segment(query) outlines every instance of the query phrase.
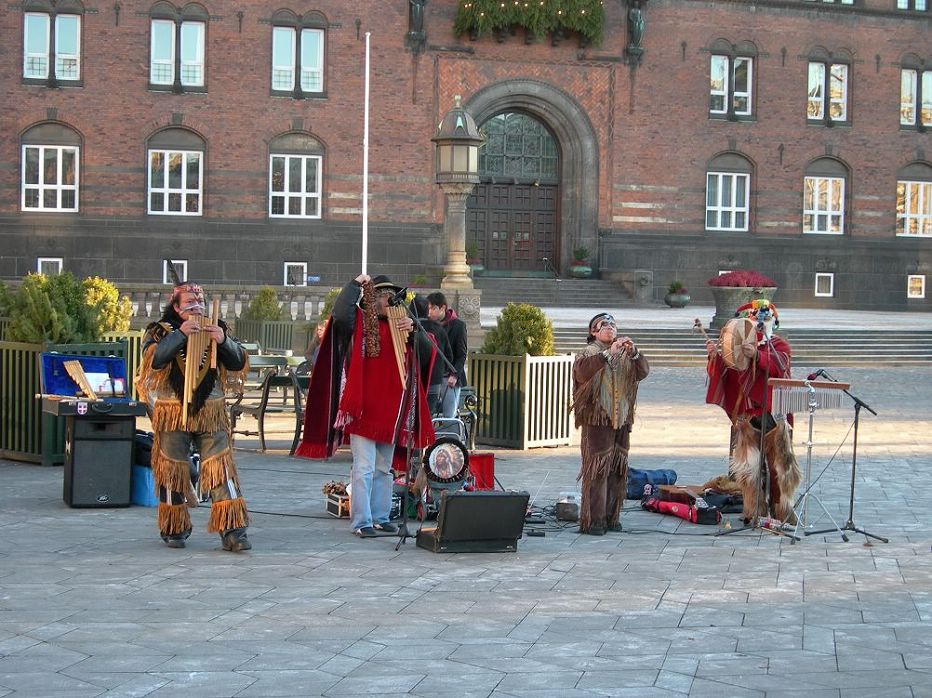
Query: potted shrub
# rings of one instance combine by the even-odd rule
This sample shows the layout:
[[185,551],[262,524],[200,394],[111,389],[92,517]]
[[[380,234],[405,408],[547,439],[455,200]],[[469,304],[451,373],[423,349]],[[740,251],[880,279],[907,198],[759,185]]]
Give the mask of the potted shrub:
[[573,252],[573,256],[574,260],[569,269],[571,276],[575,278],[590,278],[592,275],[592,269],[589,263],[589,250],[585,247],[576,247]]
[[474,241],[471,241],[466,243],[465,249],[466,263],[470,267],[472,275],[475,276],[486,270],[479,255],[479,248],[478,243]]
[[669,285],[667,294],[663,298],[666,305],[672,308],[682,308],[687,306],[691,299],[687,289],[682,282],[675,280]]
[[734,317],[735,310],[740,306],[753,300],[765,298],[771,301],[777,289],[777,284],[770,278],[757,272],[748,270],[736,270],[709,279],[708,283],[712,291],[716,306],[715,314],[710,324],[711,329],[721,328],[729,320]]

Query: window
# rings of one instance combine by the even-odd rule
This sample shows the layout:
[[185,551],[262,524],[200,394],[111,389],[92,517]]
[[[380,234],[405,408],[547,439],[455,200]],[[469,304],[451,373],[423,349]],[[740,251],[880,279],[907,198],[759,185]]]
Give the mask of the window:
[[707,176],[706,209],[706,230],[721,230],[744,231],[748,230],[748,211],[749,175],[741,174],[709,172]]
[[[48,81],[50,85],[55,85],[58,81],[75,82],[80,81],[80,52],[81,18],[80,14],[37,12],[27,12],[24,16],[24,27],[23,78],[28,81]],[[54,67],[50,75],[50,65]]]
[[289,217],[320,218],[320,156],[286,155],[273,155],[271,156],[270,177],[270,217]]
[[809,61],[808,83],[807,118],[811,121],[823,121],[827,123],[848,121],[848,78],[849,69],[847,64]]
[[288,286],[307,286],[307,263],[303,262],[284,262],[284,278],[283,285]]
[[319,96],[324,94],[324,56],[326,20],[318,13],[312,12],[300,18],[288,11],[278,11],[273,17],[271,88],[273,92],[286,92],[299,100],[307,94]]
[[918,181],[898,180],[896,190],[896,227],[897,235],[910,236],[932,236],[932,181]]
[[851,5],[855,4],[854,0],[806,0],[812,2],[818,2],[824,4],[832,4]]
[[69,146],[33,145],[22,145],[22,211],[78,211],[78,148]]
[[[186,280],[188,277],[188,264],[187,260],[172,259],[171,262],[178,276],[182,280]],[[170,272],[169,273],[168,261],[163,259],[163,264],[162,283],[164,284],[175,285]]]
[[907,278],[907,298],[914,299],[925,299],[925,275],[909,275]]
[[896,8],[899,10],[908,10],[924,12],[928,9],[928,0],[896,0]]
[[201,215],[201,201],[202,153],[189,151],[149,150],[149,214]]
[[815,273],[815,297],[833,297],[834,293],[834,273]]
[[932,126],[932,70],[922,70],[911,68],[901,70],[901,89],[900,122],[901,126],[914,127],[919,126],[923,127]]
[[842,234],[844,223],[844,190],[845,180],[841,178],[825,177],[812,177],[806,176],[804,185],[803,233],[814,233]]
[[748,57],[721,55],[712,55],[710,67],[710,115],[731,117],[750,116],[752,112],[753,59]]
[[37,260],[37,273],[49,276],[57,275],[61,274],[63,266],[63,258],[39,257]]
[[194,4],[188,5],[180,12],[167,2],[160,2],[151,10],[150,41],[150,89],[170,89],[175,92],[192,91],[202,91],[206,85],[205,74],[205,41],[208,16],[203,10]]

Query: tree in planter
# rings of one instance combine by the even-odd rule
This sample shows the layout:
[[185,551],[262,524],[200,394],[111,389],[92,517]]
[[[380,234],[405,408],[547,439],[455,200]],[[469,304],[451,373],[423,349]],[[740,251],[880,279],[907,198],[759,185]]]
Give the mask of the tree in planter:
[[535,356],[549,356],[554,354],[554,339],[552,323],[538,307],[528,304],[508,303],[497,320],[496,327],[487,333],[481,353],[514,356],[529,354]]
[[573,254],[574,260],[570,268],[570,274],[575,278],[589,278],[592,274],[592,269],[589,263],[589,259],[590,253],[587,247],[582,246],[574,249]]
[[68,272],[50,277],[35,273],[26,275],[16,292],[4,291],[6,298],[0,302],[0,314],[11,318],[6,338],[11,341],[31,343],[82,343],[99,341],[106,332],[124,331],[129,328],[132,306],[127,296],[120,298],[116,286],[101,277],[90,277],[81,282]]
[[257,321],[274,321],[281,320],[283,313],[275,289],[269,286],[263,286],[253,298],[242,317],[244,320]]

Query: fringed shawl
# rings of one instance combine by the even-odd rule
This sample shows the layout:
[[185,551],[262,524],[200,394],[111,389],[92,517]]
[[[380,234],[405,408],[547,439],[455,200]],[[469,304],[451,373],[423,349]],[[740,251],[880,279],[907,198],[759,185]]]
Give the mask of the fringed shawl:
[[[638,387],[638,363],[621,356],[609,362],[599,355],[604,348],[599,342],[593,342],[585,347],[578,355],[574,364],[574,391],[572,408],[575,413],[575,422],[577,427],[587,424],[597,426],[610,426],[614,429],[633,423]],[[601,366],[591,373],[594,362],[600,362]]]

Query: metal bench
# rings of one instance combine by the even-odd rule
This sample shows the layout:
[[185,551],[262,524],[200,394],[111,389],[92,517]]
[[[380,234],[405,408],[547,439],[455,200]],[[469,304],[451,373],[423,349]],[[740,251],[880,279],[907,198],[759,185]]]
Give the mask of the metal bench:
[[[259,437],[259,451],[266,451],[266,417],[270,415],[294,415],[294,426],[291,453],[296,449],[303,425],[304,407],[303,391],[299,379],[288,367],[287,357],[263,356],[250,357],[250,377],[254,370],[257,374],[257,382],[248,380],[242,391],[230,406],[231,430],[233,434]],[[256,418],[259,430],[254,431],[237,427],[240,420],[244,415]],[[281,402],[277,399],[281,391]]]

